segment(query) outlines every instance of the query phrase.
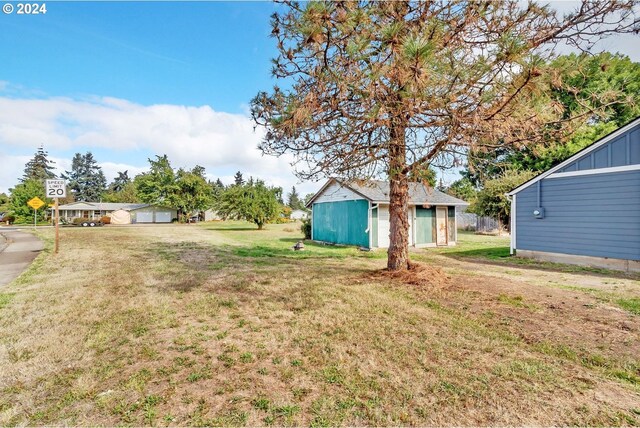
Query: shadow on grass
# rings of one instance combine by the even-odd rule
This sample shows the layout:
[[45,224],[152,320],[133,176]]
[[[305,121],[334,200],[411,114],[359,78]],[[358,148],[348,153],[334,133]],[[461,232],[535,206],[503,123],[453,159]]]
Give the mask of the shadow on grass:
[[[310,243],[304,251],[295,251],[290,247],[282,247],[280,242],[275,240],[280,246],[253,245],[243,246],[205,244],[201,242],[188,242],[170,243],[159,241],[151,243],[146,249],[146,260],[150,258],[163,262],[156,267],[153,274],[157,282],[156,289],[165,292],[187,292],[204,288],[210,288],[214,283],[218,290],[225,290],[235,293],[242,293],[250,288],[252,283],[266,281],[273,276],[282,275],[282,272],[300,271],[302,276],[307,272],[314,272],[318,269],[326,269],[337,277],[359,275],[369,271],[367,267],[354,265],[342,261],[349,258],[368,257],[366,253],[358,253],[355,248],[345,247],[330,247]],[[286,239],[283,241],[294,243],[297,239]]]
[[267,229],[260,230],[256,227],[252,227],[239,225],[235,226],[215,225],[210,225],[212,226],[207,225],[202,228],[206,230],[223,231],[253,231],[260,232]]
[[484,248],[468,250],[453,250],[440,253],[447,256],[460,257],[471,257],[486,258],[492,260],[496,260],[507,259],[511,257],[509,247],[493,247],[489,248]]

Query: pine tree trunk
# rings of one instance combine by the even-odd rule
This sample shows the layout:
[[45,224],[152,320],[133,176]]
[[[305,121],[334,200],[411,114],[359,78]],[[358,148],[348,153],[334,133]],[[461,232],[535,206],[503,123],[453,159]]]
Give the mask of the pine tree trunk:
[[388,260],[387,269],[394,271],[408,270],[409,265],[409,260],[408,247],[409,243],[408,236],[409,225],[408,218],[408,179],[407,174],[402,172],[406,162],[405,132],[404,127],[391,129],[391,140],[389,154],[390,208],[389,206],[390,222],[390,244],[388,252]]

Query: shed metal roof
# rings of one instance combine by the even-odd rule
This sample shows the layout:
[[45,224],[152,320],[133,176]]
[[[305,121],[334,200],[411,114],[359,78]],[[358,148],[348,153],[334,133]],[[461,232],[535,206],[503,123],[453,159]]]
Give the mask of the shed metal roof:
[[[350,189],[374,203],[389,203],[390,199],[390,185],[388,181],[372,180],[361,182],[351,182],[341,181],[332,177],[309,202],[306,206],[310,206],[317,197],[320,196],[330,183],[337,182],[341,185]],[[469,205],[467,202],[449,195],[436,189],[417,182],[409,182],[409,204],[414,205],[436,205],[459,206],[465,206]]]

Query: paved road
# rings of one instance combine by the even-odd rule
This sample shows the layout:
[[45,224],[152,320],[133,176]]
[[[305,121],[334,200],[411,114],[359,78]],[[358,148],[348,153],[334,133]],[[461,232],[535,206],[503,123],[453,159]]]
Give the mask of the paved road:
[[13,228],[0,228],[0,286],[7,284],[22,273],[31,263],[43,248],[43,243],[39,239],[32,235]]

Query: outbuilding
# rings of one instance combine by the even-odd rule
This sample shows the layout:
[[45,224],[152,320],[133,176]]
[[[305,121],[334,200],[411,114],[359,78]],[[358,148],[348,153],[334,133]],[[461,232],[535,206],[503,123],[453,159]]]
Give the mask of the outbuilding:
[[550,261],[640,272],[640,117],[600,139],[556,166],[537,176],[510,192],[511,200],[511,252],[518,256]]
[[[307,205],[312,211],[312,240],[336,244],[353,245],[368,248],[388,248],[390,243],[389,195],[390,191],[389,183],[384,181],[348,182],[332,178],[317,192]],[[409,233],[409,245],[417,247],[454,246],[457,238],[456,209],[468,205],[466,202],[419,183],[409,183],[409,202],[408,219],[410,228]]]

